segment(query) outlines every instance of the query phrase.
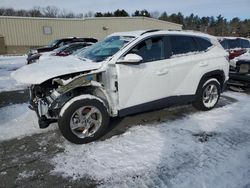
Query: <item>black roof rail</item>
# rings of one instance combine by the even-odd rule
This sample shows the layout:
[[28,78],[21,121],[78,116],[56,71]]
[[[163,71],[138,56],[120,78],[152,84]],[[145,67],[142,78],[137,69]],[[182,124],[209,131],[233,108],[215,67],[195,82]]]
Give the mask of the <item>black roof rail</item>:
[[168,31],[183,31],[180,29],[168,29]]
[[160,29],[151,29],[153,30],[148,30],[140,34],[143,35],[145,35],[143,34],[154,32],[162,30]]

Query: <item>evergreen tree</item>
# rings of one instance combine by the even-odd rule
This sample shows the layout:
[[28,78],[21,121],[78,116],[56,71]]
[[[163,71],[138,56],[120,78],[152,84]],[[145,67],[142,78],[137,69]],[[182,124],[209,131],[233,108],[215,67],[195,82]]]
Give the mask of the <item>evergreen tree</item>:
[[159,20],[168,21],[168,14],[165,12],[164,12],[160,15]]
[[132,16],[138,16],[151,17],[150,13],[146,10],[145,9],[140,11],[138,10],[136,10]]
[[114,16],[117,17],[128,17],[129,15],[124,9],[120,10],[118,9],[114,12]]
[[96,12],[94,16],[97,17],[103,17],[103,14],[100,12]]

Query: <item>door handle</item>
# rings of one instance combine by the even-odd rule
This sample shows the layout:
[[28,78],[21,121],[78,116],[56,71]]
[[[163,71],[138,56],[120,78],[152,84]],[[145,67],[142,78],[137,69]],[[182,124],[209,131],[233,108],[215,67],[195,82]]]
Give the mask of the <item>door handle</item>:
[[163,69],[156,72],[156,74],[160,76],[163,75],[168,74],[169,70],[167,69]]
[[208,63],[206,62],[203,62],[199,63],[199,65],[200,67],[204,67],[208,66]]

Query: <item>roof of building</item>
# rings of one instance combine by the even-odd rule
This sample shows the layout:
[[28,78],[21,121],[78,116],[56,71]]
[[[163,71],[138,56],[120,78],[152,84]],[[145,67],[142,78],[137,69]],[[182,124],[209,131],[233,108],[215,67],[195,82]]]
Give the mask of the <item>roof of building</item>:
[[57,18],[39,17],[26,17],[8,16],[0,16],[0,20],[1,18],[16,19],[23,19],[40,20],[67,20],[78,21],[82,21],[103,20],[120,19],[120,20],[125,19],[142,19],[154,21],[164,23],[181,26],[183,25],[171,22],[161,20],[153,18],[145,17],[141,16],[129,17],[100,17],[82,18]]

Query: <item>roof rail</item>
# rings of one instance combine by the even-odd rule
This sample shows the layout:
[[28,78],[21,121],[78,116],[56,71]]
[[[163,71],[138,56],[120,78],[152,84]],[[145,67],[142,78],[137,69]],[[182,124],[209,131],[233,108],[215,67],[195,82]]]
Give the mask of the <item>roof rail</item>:
[[168,31],[183,31],[180,29],[168,29]]
[[153,30],[148,30],[140,34],[140,35],[144,35],[144,34],[153,32],[160,31],[160,29],[151,29]]

